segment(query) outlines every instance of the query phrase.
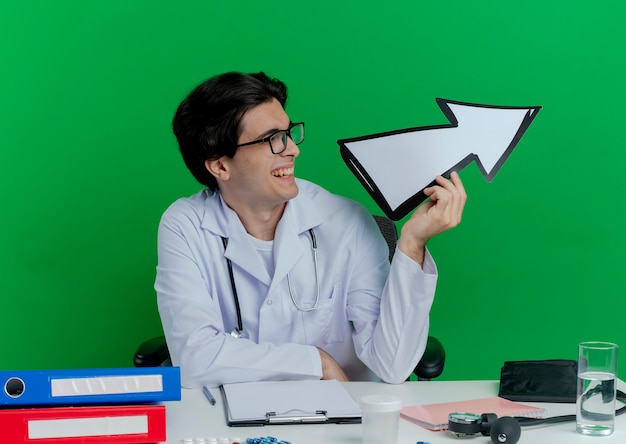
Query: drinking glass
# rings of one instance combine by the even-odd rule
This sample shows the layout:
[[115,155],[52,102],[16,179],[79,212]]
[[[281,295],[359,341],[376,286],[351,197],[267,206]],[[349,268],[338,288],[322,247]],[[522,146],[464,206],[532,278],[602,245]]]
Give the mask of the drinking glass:
[[603,342],[583,342],[579,344],[578,355],[577,404],[576,415],[576,431],[584,435],[599,436],[607,436],[614,433],[617,365],[618,361],[618,347],[615,343]]

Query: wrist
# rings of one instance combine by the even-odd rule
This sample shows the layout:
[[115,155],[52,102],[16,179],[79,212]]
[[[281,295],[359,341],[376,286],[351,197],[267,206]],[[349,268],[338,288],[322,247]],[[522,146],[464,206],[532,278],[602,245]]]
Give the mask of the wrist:
[[403,253],[416,262],[422,267],[424,261],[425,251],[426,242],[421,241],[417,239],[413,239],[409,240],[401,237],[398,242],[398,247]]

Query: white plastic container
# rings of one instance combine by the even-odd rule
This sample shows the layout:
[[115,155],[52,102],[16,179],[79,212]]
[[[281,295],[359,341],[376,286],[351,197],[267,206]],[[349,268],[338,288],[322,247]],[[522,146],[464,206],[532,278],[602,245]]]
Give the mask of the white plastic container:
[[399,423],[399,414],[402,406],[400,397],[392,395],[369,395],[361,398],[359,403],[362,413],[362,444],[397,444]]

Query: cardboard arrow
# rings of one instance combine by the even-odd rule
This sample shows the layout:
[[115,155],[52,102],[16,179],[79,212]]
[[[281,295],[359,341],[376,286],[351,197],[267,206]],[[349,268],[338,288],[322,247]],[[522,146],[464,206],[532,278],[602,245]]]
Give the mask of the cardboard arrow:
[[540,106],[524,107],[500,106],[467,103],[437,98],[437,103],[450,123],[441,125],[411,128],[346,139],[338,140],[343,160],[386,215],[393,220],[401,219],[426,199],[423,190],[433,184],[437,174],[449,178],[451,171],[459,171],[475,160],[486,180],[490,182],[509,156],[541,108]]

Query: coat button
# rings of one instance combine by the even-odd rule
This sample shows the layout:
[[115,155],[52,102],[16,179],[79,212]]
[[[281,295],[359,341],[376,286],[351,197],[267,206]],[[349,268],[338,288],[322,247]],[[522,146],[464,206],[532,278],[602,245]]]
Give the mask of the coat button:
[[268,299],[266,303],[267,305],[271,305],[273,304],[273,300],[272,299]]

